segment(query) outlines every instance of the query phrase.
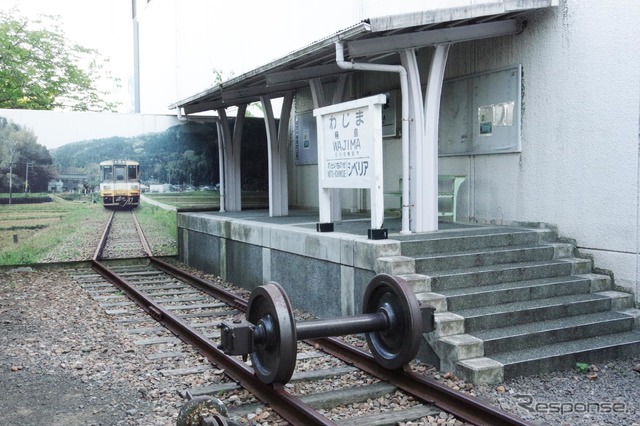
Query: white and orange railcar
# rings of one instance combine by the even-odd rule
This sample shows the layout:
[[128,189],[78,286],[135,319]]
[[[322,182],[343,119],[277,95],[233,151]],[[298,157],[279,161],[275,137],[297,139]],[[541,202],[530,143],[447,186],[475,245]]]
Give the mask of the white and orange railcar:
[[100,163],[100,172],[101,176],[100,193],[104,207],[111,208],[119,207],[124,208],[134,208],[139,205],[140,197],[140,166],[139,162],[130,160],[108,160]]

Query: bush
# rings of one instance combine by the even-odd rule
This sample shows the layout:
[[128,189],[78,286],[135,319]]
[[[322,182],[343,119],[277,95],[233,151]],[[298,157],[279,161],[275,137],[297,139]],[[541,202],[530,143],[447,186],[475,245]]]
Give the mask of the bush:
[[[34,197],[15,197],[11,198],[11,204],[34,204],[52,202],[52,198],[48,196],[38,196]],[[0,198],[0,205],[8,205],[10,200],[8,197]]]

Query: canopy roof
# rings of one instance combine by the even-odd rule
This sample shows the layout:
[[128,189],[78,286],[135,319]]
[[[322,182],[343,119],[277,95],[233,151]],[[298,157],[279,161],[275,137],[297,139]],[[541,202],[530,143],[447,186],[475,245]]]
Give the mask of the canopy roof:
[[342,41],[345,46],[345,60],[354,59],[373,63],[384,62],[385,58],[400,50],[513,34],[520,32],[527,14],[537,10],[557,6],[559,0],[504,0],[455,8],[431,10],[368,19],[288,54],[265,65],[231,79],[209,89],[172,104],[169,108],[179,108],[185,115],[256,102],[262,96],[279,97],[290,91],[309,86],[309,78],[332,78],[347,71],[340,69],[336,64],[335,42]]

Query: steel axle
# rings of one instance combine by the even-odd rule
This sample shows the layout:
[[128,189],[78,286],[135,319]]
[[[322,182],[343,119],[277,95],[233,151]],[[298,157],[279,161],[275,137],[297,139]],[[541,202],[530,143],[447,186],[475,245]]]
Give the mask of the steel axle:
[[363,300],[362,314],[356,316],[308,321],[296,323],[293,318],[293,311],[285,291],[279,284],[272,282],[257,288],[252,292],[249,302],[246,319],[221,323],[221,349],[228,355],[250,355],[257,376],[265,383],[286,383],[292,376],[296,359],[297,341],[301,340],[364,333],[372,354],[383,367],[391,369],[399,368],[413,359],[418,352],[423,333],[433,330],[433,307],[421,307],[409,285],[401,278],[380,274],[373,278],[367,287]]

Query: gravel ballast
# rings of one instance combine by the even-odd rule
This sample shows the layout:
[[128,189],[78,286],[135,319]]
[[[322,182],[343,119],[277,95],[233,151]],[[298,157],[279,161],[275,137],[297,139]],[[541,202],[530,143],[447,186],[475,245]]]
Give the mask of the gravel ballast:
[[[71,277],[65,269],[35,270],[21,268],[0,272],[0,380],[0,425],[50,424],[55,425],[172,425],[183,402],[178,393],[185,385],[172,383],[172,378],[160,377],[131,336],[126,334]],[[640,374],[635,369],[640,363],[640,357],[592,365],[583,372],[567,371],[540,376],[510,380],[501,385],[475,386],[457,380],[453,375],[440,373],[425,365],[425,373],[454,388],[480,397],[533,423],[560,425],[639,425]],[[448,424],[446,419],[434,417],[429,423]]]

